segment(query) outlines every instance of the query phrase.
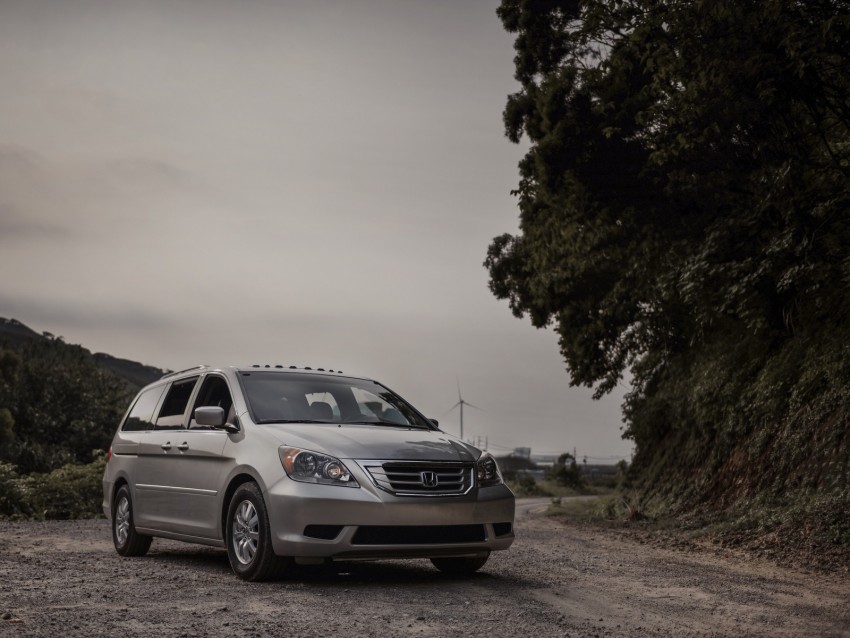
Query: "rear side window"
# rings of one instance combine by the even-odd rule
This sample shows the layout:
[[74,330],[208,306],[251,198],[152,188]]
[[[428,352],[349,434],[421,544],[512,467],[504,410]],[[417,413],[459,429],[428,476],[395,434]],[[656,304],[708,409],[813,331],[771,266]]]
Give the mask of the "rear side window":
[[122,427],[122,431],[143,431],[153,428],[153,414],[159,400],[164,390],[164,385],[146,390],[140,394]]
[[156,429],[183,429],[184,425],[184,415],[196,383],[198,379],[196,378],[178,381],[172,384],[168,392],[156,421]]

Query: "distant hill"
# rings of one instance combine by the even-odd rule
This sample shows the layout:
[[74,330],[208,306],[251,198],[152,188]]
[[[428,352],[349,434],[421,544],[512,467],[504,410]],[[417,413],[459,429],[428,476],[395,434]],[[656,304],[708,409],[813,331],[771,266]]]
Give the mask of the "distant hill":
[[[125,380],[134,389],[138,389],[162,377],[168,371],[134,361],[115,357],[105,353],[95,353],[91,355],[98,366]],[[8,319],[0,317],[0,346],[5,345],[12,348],[19,348],[27,341],[53,339],[54,335],[47,333],[40,334],[30,328],[16,319]]]
[[22,323],[14,319],[10,319],[0,318],[0,338],[4,338],[11,345],[18,344],[28,340],[46,338],[37,333]]
[[118,376],[125,379],[132,385],[140,388],[152,382],[161,378],[168,371],[163,370],[134,361],[115,357],[105,353],[95,353],[93,356],[98,365],[111,371]]

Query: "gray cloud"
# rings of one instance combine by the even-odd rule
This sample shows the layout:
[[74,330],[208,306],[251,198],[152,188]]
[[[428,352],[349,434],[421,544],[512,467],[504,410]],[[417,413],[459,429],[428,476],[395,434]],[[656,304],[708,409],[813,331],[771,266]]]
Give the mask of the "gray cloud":
[[123,181],[134,186],[153,187],[160,189],[200,189],[202,185],[200,180],[191,172],[172,163],[160,159],[145,157],[119,157],[94,164],[87,167],[88,179],[93,180],[106,177]]
[[0,294],[0,316],[7,318],[24,318],[29,321],[43,329],[58,335],[72,334],[82,329],[86,331],[111,330],[118,328],[129,333],[145,334],[177,328],[175,322],[166,315],[138,307],[113,307],[101,301],[94,301],[85,294],[84,286],[80,286],[80,296],[78,302],[57,301]]
[[4,175],[10,172],[32,170],[41,164],[41,159],[39,155],[33,151],[16,145],[8,144],[0,144],[0,170]]
[[0,202],[0,242],[17,242],[27,238],[42,239],[64,239],[69,237],[72,231],[68,226],[53,222],[42,222],[29,219],[24,215],[16,210],[14,206]]

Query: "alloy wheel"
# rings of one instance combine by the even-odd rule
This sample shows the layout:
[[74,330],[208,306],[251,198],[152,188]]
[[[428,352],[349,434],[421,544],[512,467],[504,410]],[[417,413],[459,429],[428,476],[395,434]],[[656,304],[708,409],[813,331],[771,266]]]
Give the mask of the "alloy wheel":
[[259,517],[253,503],[248,500],[243,500],[238,507],[232,520],[232,543],[234,552],[238,561],[245,566],[253,561],[257,551],[259,539]]
[[124,545],[127,541],[129,533],[130,523],[130,506],[129,501],[126,497],[122,497],[118,502],[115,513],[115,533],[116,539],[119,545]]

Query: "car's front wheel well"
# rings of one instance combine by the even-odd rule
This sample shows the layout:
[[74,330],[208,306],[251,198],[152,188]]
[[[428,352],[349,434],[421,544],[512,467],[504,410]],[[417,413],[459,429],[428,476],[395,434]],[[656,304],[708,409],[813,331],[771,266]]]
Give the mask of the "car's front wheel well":
[[227,517],[229,505],[233,495],[240,486],[246,483],[253,482],[257,482],[255,478],[248,474],[240,474],[233,477],[226,489],[222,503],[220,515],[222,538],[226,538]]
[[117,479],[113,484],[109,502],[110,510],[111,512],[115,506],[115,499],[118,492],[122,486],[128,485],[128,481],[123,477]]

